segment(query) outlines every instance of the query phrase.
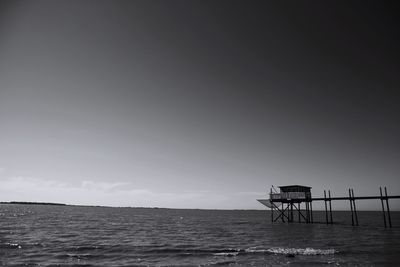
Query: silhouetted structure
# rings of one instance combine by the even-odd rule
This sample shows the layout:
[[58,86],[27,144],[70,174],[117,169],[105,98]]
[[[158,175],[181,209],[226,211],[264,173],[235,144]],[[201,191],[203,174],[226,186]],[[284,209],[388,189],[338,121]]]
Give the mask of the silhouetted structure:
[[[298,222],[304,221],[304,222],[308,223],[312,221],[311,210],[311,187],[298,185],[290,185],[288,186],[279,186],[280,192],[273,192],[273,188],[271,188],[269,200],[271,204],[270,206],[271,210],[271,221],[274,222],[281,219],[284,223],[285,219],[289,222],[294,222],[294,211],[297,210],[298,216]],[[302,203],[306,204],[304,210],[301,209],[301,205]],[[274,211],[278,211],[278,216],[274,218]]]
[[[279,186],[280,192],[276,192],[275,188],[272,186],[269,196],[269,199],[259,199],[258,201],[271,209],[271,221],[275,222],[280,219],[284,222],[294,222],[294,214],[297,210],[298,222],[312,223],[314,222],[313,218],[312,201],[324,201],[325,207],[325,216],[326,224],[333,224],[332,206],[331,202],[334,200],[348,200],[350,204],[351,217],[353,226],[358,226],[359,224],[356,205],[356,200],[376,199],[380,199],[382,208],[385,229],[387,226],[392,227],[391,217],[389,205],[389,199],[400,198],[400,196],[388,196],[386,187],[384,187],[384,195],[381,186],[380,189],[380,196],[365,196],[355,197],[353,189],[349,189],[349,197],[331,197],[331,192],[324,190],[324,198],[312,198],[311,193],[311,187],[298,185],[290,185],[288,186]],[[302,210],[302,203],[304,203],[304,207]],[[274,216],[277,211],[278,216]]]

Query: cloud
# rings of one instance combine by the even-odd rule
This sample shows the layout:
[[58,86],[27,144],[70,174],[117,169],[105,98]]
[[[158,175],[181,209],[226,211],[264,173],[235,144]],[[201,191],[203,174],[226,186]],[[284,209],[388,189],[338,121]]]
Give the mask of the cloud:
[[220,206],[224,203],[230,203],[229,199],[225,196],[210,192],[203,191],[199,192],[181,192],[177,193],[165,192],[157,192],[143,188],[135,188],[134,184],[123,182],[100,182],[87,179],[83,180],[80,184],[68,184],[53,180],[37,179],[39,178],[18,176],[16,177],[8,177],[0,181],[0,192],[2,201],[24,201],[55,202],[79,205],[96,205],[119,206],[154,207],[189,208],[212,208],[216,206]]
[[113,192],[122,190],[125,188],[130,187],[131,184],[129,183],[115,182],[116,183],[102,182],[97,182],[90,180],[85,180],[81,182],[81,188],[83,188],[89,190],[96,190],[106,192]]

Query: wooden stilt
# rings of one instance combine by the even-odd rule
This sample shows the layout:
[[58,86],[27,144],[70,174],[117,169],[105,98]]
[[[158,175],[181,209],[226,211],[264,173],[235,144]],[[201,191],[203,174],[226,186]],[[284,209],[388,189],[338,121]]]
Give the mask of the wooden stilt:
[[300,224],[301,220],[301,203],[298,203],[298,221]]
[[271,206],[271,222],[275,221],[274,220],[274,210],[272,204]]
[[325,208],[325,212],[326,224],[328,224],[328,216],[327,201],[326,194],[326,190],[324,190],[324,198]]
[[354,222],[353,207],[352,202],[351,189],[349,189],[349,196],[350,204],[351,212],[352,226],[354,226]]
[[312,201],[310,201],[310,211],[311,219],[311,223],[313,223],[313,212],[312,205]]
[[305,204],[306,208],[306,223],[309,223],[309,210],[307,209],[309,209],[308,205],[308,201],[306,200]]
[[332,207],[331,200],[331,195],[330,190],[328,190],[329,204],[330,221],[330,224],[333,224]]
[[293,202],[290,203],[291,207],[291,222],[295,221],[294,220],[293,207]]
[[353,207],[355,218],[355,224],[356,226],[360,225],[358,223],[358,218],[356,206],[355,201],[354,191],[355,190],[351,189],[353,202]]
[[[274,205],[271,205],[271,222],[274,222]],[[270,192],[272,195],[272,189],[271,187]]]
[[286,207],[287,211],[287,223],[291,222],[290,221],[290,203],[287,203],[287,209]]
[[385,211],[383,198],[382,189],[380,186],[380,193],[381,199],[382,211],[384,223],[385,228],[387,227],[386,220]]
[[388,199],[386,185],[385,188],[385,192],[386,204],[388,216],[389,227],[392,228],[391,217],[390,212],[389,203]]

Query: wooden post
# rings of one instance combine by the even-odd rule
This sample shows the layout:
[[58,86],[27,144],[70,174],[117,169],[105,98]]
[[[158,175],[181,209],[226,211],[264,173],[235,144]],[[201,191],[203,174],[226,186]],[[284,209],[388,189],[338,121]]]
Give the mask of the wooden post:
[[331,195],[330,190],[328,190],[329,202],[329,208],[330,212],[329,210],[330,216],[330,224],[333,224],[332,208],[331,201]]
[[271,207],[271,222],[274,222],[274,210],[272,204]]
[[304,209],[305,213],[305,217],[304,220],[305,218],[305,223],[309,223],[307,221],[307,200],[305,203],[305,211]]
[[[288,208],[287,204],[286,206],[287,207],[283,209],[283,212],[285,215],[287,222],[289,222],[289,218],[286,214],[286,212]],[[282,203],[282,207],[285,207],[285,203]]]
[[293,202],[290,203],[291,207],[291,222],[295,221],[294,220],[293,207]]
[[386,202],[388,217],[389,227],[392,228],[391,218],[389,206],[389,202],[388,199],[386,185],[384,189],[385,189],[385,192]]
[[309,223],[309,209],[308,202],[307,199],[305,203],[306,207],[306,223]]
[[311,219],[311,223],[313,223],[313,212],[312,205],[312,201],[310,201],[310,209]]
[[327,205],[326,190],[324,190],[324,196],[325,210],[326,224],[328,224],[328,214]]
[[298,206],[298,222],[300,223],[301,222],[301,218],[300,213],[301,215],[301,208],[300,210],[301,206],[301,204],[299,201]]
[[[271,222],[274,222],[274,205],[271,205]],[[270,192],[272,195],[272,189],[271,187]],[[271,199],[271,196],[270,197]]]
[[354,190],[352,189],[351,189],[353,201],[353,207],[355,218],[355,222],[356,226],[360,225],[358,223],[358,217],[356,207],[354,194]]
[[352,226],[354,226],[354,220],[353,209],[352,200],[351,193],[351,189],[349,189],[349,196],[350,204],[351,212]]
[[383,198],[382,189],[380,186],[380,193],[381,199],[382,211],[384,223],[385,228],[387,227],[386,223],[386,219],[384,205]]

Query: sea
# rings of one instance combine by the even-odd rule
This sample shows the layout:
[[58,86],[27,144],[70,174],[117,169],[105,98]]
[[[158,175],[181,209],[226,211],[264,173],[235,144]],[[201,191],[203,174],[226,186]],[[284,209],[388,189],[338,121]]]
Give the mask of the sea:
[[325,213],[321,211],[314,211],[314,224],[276,222],[271,224],[270,212],[266,210],[196,210],[149,208],[131,208],[2,204],[0,208],[0,265],[5,266],[400,266],[400,212],[391,212],[392,228],[384,228],[382,212],[358,211],[359,227],[351,226],[351,212],[341,211],[333,212],[334,225],[325,225]]

